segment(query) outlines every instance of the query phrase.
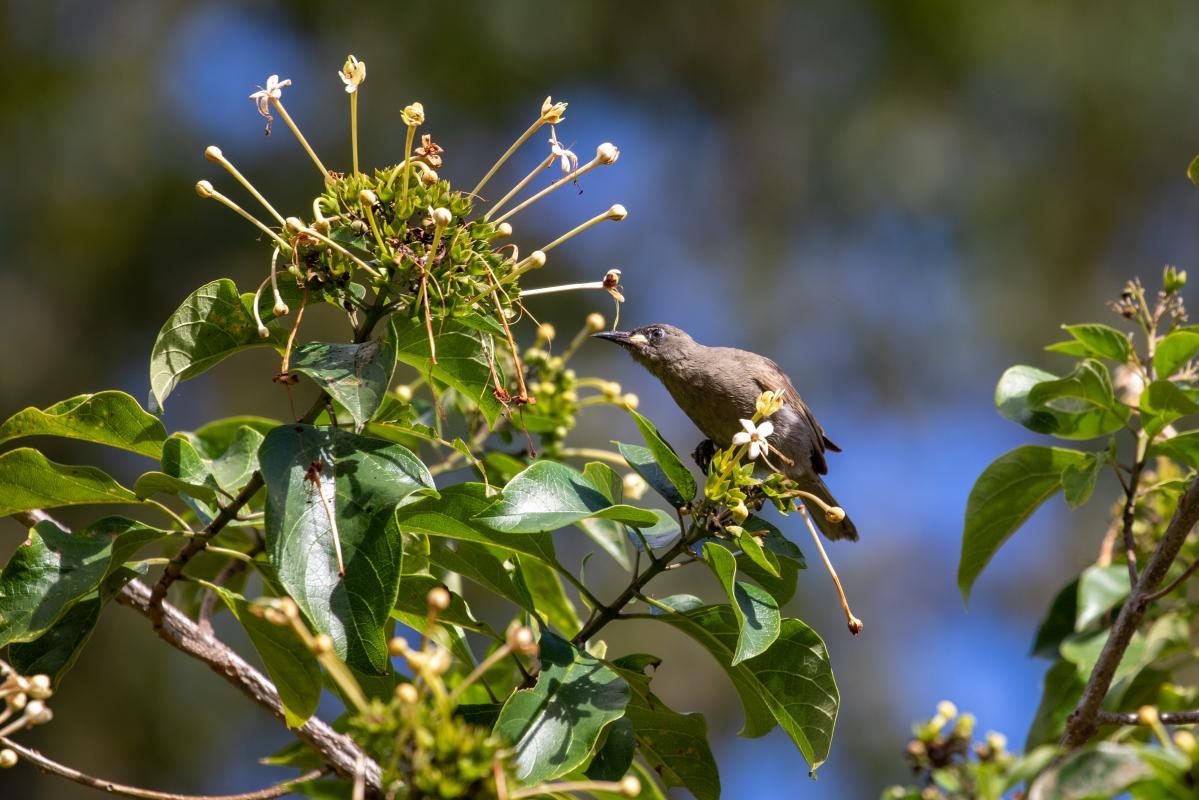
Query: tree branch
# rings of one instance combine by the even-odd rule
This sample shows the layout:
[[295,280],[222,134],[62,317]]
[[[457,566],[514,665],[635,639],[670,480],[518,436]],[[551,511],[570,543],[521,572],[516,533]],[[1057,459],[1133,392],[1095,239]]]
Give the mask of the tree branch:
[[1109,689],[1118,666],[1147,609],[1154,592],[1165,578],[1193,527],[1199,522],[1199,477],[1197,477],[1183,495],[1167,528],[1114,623],[1077,707],[1069,716],[1060,743],[1064,747],[1072,749],[1082,745],[1096,733],[1100,724],[1100,708]]
[[0,737],[0,744],[16,752],[22,758],[46,772],[62,777],[79,784],[112,794],[148,800],[268,800],[289,794],[295,784],[321,777],[327,770],[316,770],[261,790],[231,795],[190,795],[156,791],[117,783],[88,775],[75,769],[56,762],[37,751],[26,747],[10,739]]
[[[1136,712],[1119,712],[1099,711],[1096,718],[1098,724],[1103,725],[1111,724],[1116,725],[1142,725]],[[1167,725],[1183,725],[1199,723],[1199,711],[1193,710],[1178,712],[1159,712],[1160,721]]]

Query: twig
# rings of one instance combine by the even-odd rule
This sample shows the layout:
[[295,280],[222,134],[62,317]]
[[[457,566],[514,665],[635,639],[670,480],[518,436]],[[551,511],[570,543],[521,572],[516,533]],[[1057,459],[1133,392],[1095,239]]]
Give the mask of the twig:
[[[1099,711],[1095,718],[1099,725],[1139,725],[1143,724],[1136,712],[1121,712]],[[1168,725],[1185,725],[1199,723],[1199,709],[1190,711],[1170,712],[1158,712],[1161,723]]]
[[191,795],[157,791],[122,784],[92,776],[52,760],[38,751],[24,746],[10,739],[0,737],[0,744],[14,751],[22,758],[44,771],[66,779],[110,794],[150,800],[267,800],[290,794],[295,784],[319,778],[327,773],[328,769],[319,769],[260,790],[232,795]]
[[1137,459],[1130,473],[1126,488],[1126,497],[1122,514],[1123,538],[1130,582],[1130,586],[1135,586],[1137,582],[1137,561],[1133,531],[1137,494],[1148,448],[1142,437],[1138,441],[1138,454]]
[[1196,560],[1180,575],[1163,589],[1154,592],[1146,596],[1142,602],[1148,604],[1169,595],[1178,588],[1199,569],[1199,560]]
[[1129,598],[1120,610],[1076,708],[1069,716],[1060,743],[1065,748],[1078,748],[1098,731],[1100,708],[1114,677],[1117,668],[1148,607],[1150,599],[1169,571],[1191,530],[1199,521],[1199,477],[1196,477],[1183,495],[1165,532],[1133,588]]
[[[212,632],[211,618],[218,600],[218,595],[214,592],[207,592],[201,602],[198,614],[198,622],[202,629],[208,633]],[[247,568],[247,562],[239,560],[230,560],[213,578],[212,583],[221,587],[239,573]],[[259,537],[246,555],[253,557],[264,550],[264,544]]]

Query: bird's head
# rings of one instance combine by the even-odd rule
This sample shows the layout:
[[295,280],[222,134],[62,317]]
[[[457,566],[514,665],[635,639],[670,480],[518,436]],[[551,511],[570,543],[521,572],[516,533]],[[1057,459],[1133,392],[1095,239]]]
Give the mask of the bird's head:
[[593,334],[594,338],[600,338],[616,343],[628,351],[633,358],[655,374],[669,369],[670,365],[686,355],[693,348],[697,346],[694,340],[684,331],[676,327],[662,323],[656,323],[628,331],[606,331]]

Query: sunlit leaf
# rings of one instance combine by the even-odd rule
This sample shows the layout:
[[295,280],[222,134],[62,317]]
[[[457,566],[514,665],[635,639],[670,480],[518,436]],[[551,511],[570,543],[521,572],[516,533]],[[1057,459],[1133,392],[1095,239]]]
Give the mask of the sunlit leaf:
[[28,408],[14,415],[0,425],[0,443],[27,436],[42,435],[79,439],[125,449],[156,459],[160,457],[163,441],[168,437],[161,420],[146,412],[130,395],[117,391],[105,391],[100,393],[82,395],[59,402],[43,410]]
[[0,455],[0,517],[36,509],[44,509],[83,504],[123,504],[140,502],[136,495],[98,468],[87,466],[69,466],[51,462],[39,452],[30,448],[17,448]]

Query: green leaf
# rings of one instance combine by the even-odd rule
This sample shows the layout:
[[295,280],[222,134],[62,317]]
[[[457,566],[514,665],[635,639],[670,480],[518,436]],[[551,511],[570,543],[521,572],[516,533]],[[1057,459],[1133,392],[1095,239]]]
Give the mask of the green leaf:
[[628,537],[624,526],[611,520],[599,519],[584,519],[575,524],[597,545],[617,562],[625,571],[632,571],[634,565]]
[[[390,668],[384,627],[396,600],[401,570],[400,532],[393,513],[397,504],[417,492],[435,492],[429,472],[416,456],[401,446],[338,429],[286,424],[268,433],[258,453],[267,490],[265,527],[268,553],[283,585],[318,630],[331,636],[336,654],[359,671],[384,675]],[[325,500],[334,511],[346,572],[339,577],[331,523]],[[305,477],[313,463],[320,463],[319,488]]]
[[1063,471],[1072,464],[1080,464],[1087,454],[1074,450],[1027,445],[1008,452],[991,463],[976,481],[968,498],[958,576],[958,585],[964,600],[968,600],[973,584],[999,548],[1045,500],[1061,489]]
[[1171,458],[1181,463],[1194,468],[1199,468],[1199,430],[1184,432],[1170,438],[1156,441],[1149,449],[1149,455],[1154,457],[1163,456]]
[[1031,408],[1046,410],[1053,414],[1057,426],[1051,432],[1057,437],[1071,439],[1089,439],[1112,433],[1121,429],[1131,414],[1130,409],[1116,400],[1107,367],[1100,361],[1089,359],[1082,362],[1068,375],[1060,379],[1038,383],[1029,390],[1027,400]]
[[97,590],[105,579],[140,547],[163,537],[166,533],[120,517],[108,517],[83,530],[68,534],[51,521],[40,522],[30,531],[29,538],[18,547],[0,574],[0,647],[13,642],[27,642],[36,639],[56,624],[76,602]]
[[1003,417],[1012,420],[1037,433],[1053,433],[1057,428],[1057,420],[1051,412],[1033,407],[1028,400],[1029,393],[1037,384],[1057,380],[1057,375],[1029,366],[1019,365],[1011,367],[1004,372],[997,385],[995,395],[995,403],[999,412]]
[[261,338],[250,308],[251,296],[242,297],[231,279],[218,279],[201,287],[191,294],[168,319],[159,334],[150,356],[151,397],[159,409],[180,382],[200,374],[236,352],[250,347],[279,345],[280,325],[271,314],[264,321],[274,336]]
[[492,529],[512,533],[530,533],[559,530],[588,517],[611,519],[638,527],[653,526],[658,518],[652,512],[626,505],[613,505],[578,472],[563,464],[550,461],[538,461],[514,477],[503,490],[502,498],[483,511],[474,521]]
[[772,553],[764,548],[756,536],[742,529],[735,539],[736,544],[740,547],[745,557],[771,576],[776,578],[780,577],[780,567],[777,557]]
[[[423,630],[427,620],[428,610],[428,595],[435,588],[446,588],[442,581],[430,575],[420,574],[404,574],[401,580],[395,608],[393,615],[402,622],[419,630]],[[487,623],[478,620],[460,595],[451,591],[449,607],[438,614],[438,619],[442,622],[463,627],[468,630],[485,634],[495,638],[500,638]]]
[[240,437],[242,428],[249,428],[264,436],[283,423],[277,420],[253,415],[239,415],[216,420],[206,424],[189,434],[189,438],[199,453],[210,460],[228,451],[235,438]]
[[1077,614],[1074,629],[1081,631],[1110,611],[1120,605],[1129,592],[1129,573],[1126,565],[1115,565],[1106,567],[1092,566],[1083,571],[1079,579],[1077,593]]
[[[1071,352],[1071,354],[1110,359],[1119,363],[1127,363],[1132,351],[1128,335],[1107,325],[1099,324],[1062,325],[1063,327],[1081,347],[1081,352]],[[1051,346],[1047,349],[1061,351],[1064,349],[1057,346]]]
[[347,344],[310,342],[297,347],[291,359],[290,369],[308,376],[345,408],[360,428],[370,420],[381,405],[386,395],[396,363],[395,329],[389,326],[387,335],[359,344]]
[[653,708],[647,703],[633,701],[626,710],[626,716],[631,721],[640,751],[651,767],[655,769],[668,787],[684,787],[699,800],[720,800],[721,786],[717,766],[708,741],[706,722],[701,713],[680,714],[660,704]]
[[612,722],[605,728],[598,748],[584,774],[593,781],[619,781],[631,767],[637,744],[632,724],[626,715]]
[[284,708],[286,725],[291,729],[299,728],[315,713],[320,699],[322,683],[320,666],[315,656],[290,627],[276,625],[262,618],[241,595],[214,584],[205,582],[206,588],[215,592],[246,631],[277,689]]
[[1055,596],[1048,611],[1039,626],[1032,647],[1032,655],[1040,657],[1053,659],[1058,656],[1060,644],[1066,638],[1075,632],[1078,604],[1078,581],[1076,578],[1060,590]]
[[0,455],[0,517],[35,509],[43,509],[82,504],[110,504],[139,503],[137,496],[96,467],[61,465],[48,460],[39,452],[30,448],[17,448]]
[[436,566],[462,576],[493,593],[510,600],[520,608],[536,616],[540,615],[520,572],[507,569],[505,565],[487,546],[471,541],[453,541],[433,538],[429,540],[430,546],[430,561]]
[[1199,353],[1199,333],[1188,330],[1177,330],[1170,333],[1160,341],[1154,351],[1153,362],[1155,373],[1158,378],[1166,379],[1170,377]]
[[612,504],[622,503],[623,498],[623,481],[620,475],[610,466],[601,462],[588,462],[583,469],[583,477]]
[[236,495],[259,468],[258,453],[265,436],[253,427],[243,426],[237,429],[227,447],[217,457],[203,460],[216,485],[230,495]]
[[162,444],[168,435],[160,420],[147,412],[130,395],[117,391],[105,391],[100,393],[80,395],[57,403],[43,410],[28,408],[12,416],[0,426],[0,444],[25,436],[42,435],[79,439],[124,449],[157,459],[161,454]]
[[1142,393],[1140,399],[1140,408],[1146,433],[1151,439],[1179,418],[1198,412],[1199,407],[1180,387],[1168,380],[1160,379],[1152,382]]
[[654,458],[675,490],[685,503],[689,503],[695,496],[697,489],[695,478],[690,471],[682,462],[672,447],[665,440],[649,420],[630,408],[629,413],[633,418]]
[[704,559],[722,585],[737,619],[739,631],[736,649],[731,662],[734,666],[766,651],[778,637],[781,627],[781,620],[777,603],[771,595],[761,588],[752,584],[736,581],[736,560],[728,550],[713,541],[703,544]]
[[130,580],[138,576],[139,572],[119,566],[102,583],[97,591],[87,594],[72,605],[61,618],[35,640],[28,642],[12,642],[8,648],[8,658],[12,666],[22,675],[45,674],[50,676],[53,686],[58,690],[62,678],[74,663],[93,633],[103,607]]
[[1100,742],[1069,756],[1061,763],[1051,767],[1036,778],[1030,787],[1029,800],[1099,800],[1116,797],[1135,784],[1153,776],[1153,770],[1142,758],[1137,748],[1129,745],[1110,742]]
[[685,500],[669,479],[648,448],[637,445],[626,444],[613,441],[621,455],[632,469],[638,474],[661,496],[674,508],[680,508],[686,505]]
[[582,765],[594,748],[604,727],[624,714],[630,693],[628,684],[614,670],[550,632],[544,630],[540,643],[541,670],[534,688],[515,691],[505,703],[495,727],[495,733],[514,746],[513,766],[517,778],[528,786],[564,776]]
[[732,662],[739,636],[737,620],[731,608],[722,605],[702,607],[679,613],[657,615],[653,618],[681,630],[707,649],[730,677],[744,707],[746,720],[742,735],[753,738],[766,734],[777,724],[781,725],[814,771],[827,758],[839,705],[839,695],[824,642],[810,627],[796,619],[783,619],[778,639],[767,652],[733,666]]
[[1069,508],[1073,510],[1086,503],[1093,492],[1099,474],[1105,465],[1106,461],[1100,454],[1088,453],[1081,462],[1067,466],[1062,473],[1063,494]]
[[489,424],[493,426],[504,407],[494,395],[488,356],[477,334],[471,328],[453,320],[440,320],[435,338],[437,365],[431,363],[428,338],[423,320],[393,316],[391,322],[398,360],[417,369],[422,376],[430,376],[452,387],[478,404]]
[[569,636],[573,636],[582,626],[574,605],[565,593],[558,573],[552,568],[539,559],[518,555],[517,560],[519,564],[522,577],[537,610],[553,627]]
[[1066,719],[1076,706],[1084,691],[1087,675],[1080,673],[1075,664],[1063,659],[1056,662],[1045,674],[1041,699],[1025,742],[1025,749],[1030,750],[1036,746],[1057,743],[1064,728]]
[[1190,180],[1197,185],[1199,185],[1199,154],[1192,161],[1188,167],[1187,171],[1187,175]]
[[489,495],[487,487],[480,483],[467,482],[443,488],[438,497],[421,498],[398,509],[396,514],[399,525],[405,531],[481,544],[535,557],[549,563],[555,562],[555,551],[552,536],[548,534],[511,534],[493,530],[473,523],[473,518],[495,502],[495,495]]
[[216,501],[216,492],[211,486],[200,484],[193,484],[162,472],[153,471],[142,474],[134,483],[133,492],[140,499],[149,498],[156,494],[163,494],[176,496],[187,495],[211,504]]

